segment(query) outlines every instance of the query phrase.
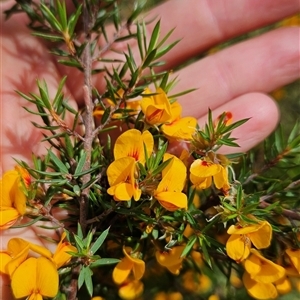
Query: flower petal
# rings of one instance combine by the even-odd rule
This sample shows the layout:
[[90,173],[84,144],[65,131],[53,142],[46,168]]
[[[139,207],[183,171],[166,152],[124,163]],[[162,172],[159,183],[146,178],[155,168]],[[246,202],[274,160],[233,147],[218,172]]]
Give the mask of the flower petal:
[[[263,227],[266,226],[267,221],[263,221],[263,222],[255,224],[248,225],[244,227],[242,227],[239,225],[231,225],[227,231],[228,234],[247,234],[258,231],[259,230]],[[268,226],[267,226],[268,228],[270,227]],[[264,230],[266,230],[265,228]]]
[[37,258],[30,258],[26,260],[15,270],[15,271],[11,277],[11,287],[15,298],[21,298],[26,297],[32,294],[32,292],[36,289],[37,267]]
[[29,242],[23,239],[19,238],[13,238],[8,241],[7,248],[10,253],[12,253],[12,255],[13,257],[18,255],[23,249],[29,247]]
[[247,238],[245,236],[241,235],[231,235],[227,241],[226,245],[226,249],[227,255],[238,263],[244,260],[248,257],[250,253],[251,243],[247,242]]
[[190,169],[191,174],[192,174],[198,177],[208,177],[213,176],[220,172],[221,172],[222,166],[219,164],[215,164],[209,163],[201,159],[198,159],[194,161],[191,166]]
[[143,98],[141,101],[141,108],[145,116],[147,123],[154,125],[165,123],[171,121],[172,116],[171,111],[171,106],[168,98],[164,91],[160,88],[159,87],[156,91],[157,95],[147,96],[147,94],[151,94],[151,91],[149,89],[145,89]]
[[15,170],[11,170],[6,172],[5,172],[3,176],[0,180],[0,207],[3,206],[11,207],[13,203],[12,198],[11,200],[10,192],[15,182],[19,176],[18,172]]
[[55,297],[58,291],[59,283],[59,278],[58,273],[56,269],[56,267],[53,262],[44,257],[40,257],[38,258],[37,259],[37,275],[36,280],[37,278],[36,285],[37,288],[40,292],[40,294],[46,297]]
[[1,253],[0,251],[0,273],[5,274],[7,274],[6,266],[12,259],[10,255],[6,252],[2,251]]
[[127,283],[126,283],[120,287],[118,293],[120,297],[121,298],[125,300],[133,300],[138,298],[143,292],[144,288],[143,283],[137,280],[134,280]]
[[52,257],[52,253],[46,248],[42,246],[37,245],[32,243],[29,243],[29,248],[33,251],[47,258],[51,258]]
[[132,168],[133,168],[135,163],[135,159],[131,157],[125,157],[118,159],[111,163],[108,168],[107,171],[108,181],[110,186],[116,185],[116,184],[127,181],[128,177],[130,177],[132,172]]
[[196,176],[191,173],[190,174],[190,180],[197,190],[198,189],[206,189],[210,187],[212,183],[212,177],[200,177]]
[[293,265],[299,274],[300,276],[300,249],[295,250],[291,249],[286,249],[286,253],[290,259]]
[[266,221],[263,221],[257,229],[258,230],[248,234],[248,236],[253,244],[257,249],[261,249],[269,247],[271,242],[272,236],[272,228],[270,224]]
[[17,255],[18,256],[13,257],[11,261],[6,264],[6,271],[11,277],[14,272],[20,265],[21,264],[25,261],[28,255],[29,251],[29,245],[28,245],[20,251]]
[[222,165],[221,167],[221,171],[213,176],[214,182],[215,185],[217,189],[219,189],[228,190],[230,187],[228,181],[228,176],[227,171]]
[[178,209],[186,209],[187,207],[187,198],[186,194],[177,192],[170,192],[166,191],[168,192],[162,192],[155,194],[155,197],[164,208],[170,211],[174,211]]
[[2,206],[0,209],[0,230],[4,230],[7,229],[13,225],[17,220],[20,216],[19,212],[14,208],[12,207],[6,207]]
[[260,257],[254,256],[256,255],[251,255],[245,262],[244,267],[247,272],[251,275],[251,279],[252,278],[260,272],[262,268],[261,262],[259,258]]
[[22,180],[22,181],[27,189],[30,187],[31,182],[31,178],[29,173],[26,169],[19,166],[16,166],[15,169],[19,174]]
[[64,265],[68,263],[72,257],[68,252],[77,252],[77,248],[73,246],[69,243],[68,242],[64,242],[58,246],[52,258],[53,261],[56,265],[57,269]]
[[288,277],[287,278],[286,276],[281,279],[275,282],[275,286],[279,294],[285,294],[289,293],[292,289],[292,286],[290,281]]
[[17,210],[20,214],[20,215],[24,215],[26,210],[26,204],[27,198],[25,194],[24,193],[24,189],[20,176],[15,182],[15,183],[12,188],[11,192],[12,202],[13,200],[13,205]]
[[148,156],[152,153],[154,144],[153,136],[149,131],[145,131],[142,133],[136,129],[130,129],[121,134],[117,139],[115,143],[114,150],[114,156],[116,160],[123,157],[133,157],[136,161],[140,161],[143,165],[145,163],[144,146],[145,145]]
[[181,264],[183,260],[183,256],[182,258],[181,255],[185,247],[186,246],[176,246],[171,249],[172,250],[166,251],[156,251],[156,256],[157,262],[161,265],[165,267],[169,267],[174,265]]
[[250,277],[250,276],[246,271],[243,276],[243,282],[246,289],[250,296],[254,298],[263,300],[266,299],[276,299],[278,295],[277,291],[274,285],[270,283],[267,283],[269,284],[257,282]]
[[141,260],[140,261],[139,263],[134,263],[133,267],[133,271],[134,277],[136,280],[140,280],[143,276],[145,272],[145,262]]
[[158,186],[156,190],[156,192],[162,192],[166,191],[175,192],[181,192],[184,187],[186,179],[186,167],[182,161],[173,155],[169,154],[165,154],[164,157],[164,161],[169,160],[167,159],[172,159],[166,167],[162,172],[162,179]]
[[122,201],[127,201],[131,200],[132,197],[134,193],[134,189],[132,188],[132,184],[126,183],[121,183],[116,187],[114,195],[115,199],[115,200]]
[[182,263],[177,263],[179,264],[172,265],[167,267],[167,268],[171,273],[175,275],[179,275],[180,274],[180,270],[182,267]]
[[[251,278],[258,282],[265,283],[273,283],[278,280],[285,276],[285,269],[282,267],[263,257],[257,250],[253,249],[251,249],[251,253],[252,253],[248,259],[246,261],[244,266],[246,271],[250,274]],[[253,265],[256,265],[255,264],[260,266],[261,268],[259,272],[253,272]]]
[[123,250],[124,255],[125,253],[125,257],[133,263],[132,269],[134,274],[135,279],[138,280],[142,278],[144,274],[145,270],[145,263],[143,260],[136,257],[134,257],[134,255],[138,256],[139,254],[139,252],[133,253],[131,257],[131,254],[132,248],[128,247],[124,247]]
[[126,257],[124,257],[115,267],[112,275],[113,279],[116,284],[121,284],[126,280],[130,273],[133,267],[133,262],[129,259]]
[[176,120],[169,124],[164,124],[161,128],[163,133],[169,138],[179,140],[191,140],[194,133],[195,133],[197,121],[195,118],[191,117],[186,117],[184,118],[180,118]]

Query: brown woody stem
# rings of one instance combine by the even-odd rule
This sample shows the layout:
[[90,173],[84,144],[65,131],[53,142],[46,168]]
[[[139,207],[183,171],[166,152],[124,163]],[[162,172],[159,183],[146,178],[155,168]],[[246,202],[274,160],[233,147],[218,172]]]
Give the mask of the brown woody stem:
[[[85,114],[83,118],[85,129],[84,150],[87,155],[85,163],[83,169],[85,171],[89,170],[91,165],[91,158],[93,139],[93,128],[94,124],[93,117],[93,113],[94,105],[92,99],[92,86],[91,82],[92,70],[92,61],[90,49],[91,40],[90,31],[90,16],[87,5],[86,1],[84,1],[83,8],[84,31],[85,33],[85,48],[83,52],[84,74],[84,85],[83,89],[85,108]],[[90,187],[86,187],[81,193],[80,202],[80,223],[83,233],[85,234],[87,225],[86,223],[88,212],[88,206]],[[87,184],[91,178],[90,173],[88,173],[83,176],[82,181],[83,185]]]

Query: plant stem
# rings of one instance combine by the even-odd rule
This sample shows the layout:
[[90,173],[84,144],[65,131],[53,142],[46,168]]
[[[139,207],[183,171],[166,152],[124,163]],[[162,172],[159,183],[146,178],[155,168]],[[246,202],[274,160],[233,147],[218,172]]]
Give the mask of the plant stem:
[[[90,49],[91,40],[90,31],[90,19],[91,19],[87,5],[87,1],[84,1],[83,6],[83,19],[84,25],[85,41],[86,45],[83,52],[84,74],[84,85],[83,89],[84,97],[85,108],[86,108],[84,117],[83,118],[85,129],[84,151],[87,155],[85,163],[83,169],[85,171],[89,170],[91,165],[91,158],[93,139],[93,128],[94,124],[93,119],[93,113],[94,105],[92,99],[92,86],[91,82],[92,66],[92,61]],[[82,191],[80,199],[80,223],[83,233],[85,234],[87,225],[86,223],[88,212],[88,207],[89,195],[90,187],[89,186]],[[83,176],[82,181],[83,186],[90,181],[91,177],[90,173],[88,173]]]
[[[300,221],[300,213],[297,211],[286,209],[282,209],[281,214],[286,217],[293,220],[297,220]],[[262,197],[260,201],[259,206],[261,208],[266,208],[272,204],[270,204],[264,201],[265,200],[273,197],[273,195],[269,195],[265,198]],[[262,198],[264,199],[263,201]],[[269,196],[271,197],[268,197]]]

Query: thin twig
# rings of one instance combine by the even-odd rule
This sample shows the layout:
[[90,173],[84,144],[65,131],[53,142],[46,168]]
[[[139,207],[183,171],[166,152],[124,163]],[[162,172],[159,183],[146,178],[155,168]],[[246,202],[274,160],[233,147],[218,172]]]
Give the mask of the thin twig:
[[[300,212],[295,211],[286,209],[282,209],[281,214],[290,219],[297,220],[299,220],[300,222]],[[259,206],[261,208],[265,208],[271,205],[271,204],[268,203],[264,201],[260,201]]]
[[[92,99],[92,86],[91,82],[92,68],[92,61],[91,54],[90,50],[91,38],[89,30],[91,25],[90,22],[90,17],[86,1],[84,1],[83,10],[84,29],[85,35],[85,41],[86,45],[83,52],[84,72],[84,87],[83,87],[85,107],[86,108],[85,113],[83,120],[85,128],[84,150],[87,155],[85,163],[83,167],[83,171],[89,171],[91,164],[91,158],[93,138],[93,128],[94,124],[93,119],[93,113],[94,105]],[[87,225],[86,222],[88,211],[88,203],[89,197],[90,187],[86,187],[82,192],[80,199],[80,222],[83,233],[85,234]],[[82,178],[82,184],[84,185],[89,182],[91,177],[90,173],[86,173]]]
[[111,41],[109,41],[99,50],[98,57],[94,60],[101,60],[101,56],[105,53],[110,50],[112,46],[121,35],[125,28],[128,28],[128,23],[121,25],[119,29],[114,35]]
[[101,221],[111,213],[114,212],[117,207],[121,205],[122,202],[118,202],[115,207],[111,207],[103,212],[103,213],[97,216],[86,221],[87,224],[91,224],[95,222],[99,222]]

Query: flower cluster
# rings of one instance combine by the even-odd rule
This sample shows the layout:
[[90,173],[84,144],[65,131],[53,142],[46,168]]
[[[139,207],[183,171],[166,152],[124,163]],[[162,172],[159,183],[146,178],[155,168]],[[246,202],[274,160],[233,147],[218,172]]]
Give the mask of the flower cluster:
[[[288,138],[278,131],[265,140],[265,146],[247,153],[224,154],[223,146],[239,148],[233,133],[248,120],[237,120],[236,112],[226,111],[220,115],[208,108],[207,121],[203,126],[192,116],[184,116],[179,97],[193,90],[170,94],[176,80],[171,78],[173,72],[161,69],[165,63],[159,59],[174,47],[177,42],[166,43],[173,30],[160,38],[160,20],[154,25],[150,38],[146,28],[147,22],[138,18],[143,1],[136,1],[136,6],[126,20],[120,17],[120,1],[74,1],[74,11],[68,11],[64,0],[25,3],[19,1],[7,12],[7,16],[24,10],[37,37],[56,42],[50,52],[60,57],[59,63],[82,71],[83,106],[78,109],[72,106],[63,93],[66,76],[59,83],[55,96],[51,94],[46,82],[37,81],[37,93],[17,93],[36,108],[25,108],[28,112],[41,117],[41,123],[32,123],[44,135],[45,153],[39,156],[33,154],[31,161],[16,161],[16,169],[5,172],[0,182],[0,229],[12,237],[0,253],[0,273],[9,281],[13,296],[17,299],[91,299],[95,300],[190,299],[275,299],[280,295],[299,291],[300,263],[299,207],[300,191],[299,177],[300,123],[295,124]],[[14,228],[33,226],[61,235],[54,252],[41,245],[44,239],[50,241],[52,235],[39,237],[41,241],[36,244],[14,235]],[[130,46],[131,38],[136,43],[139,55],[135,55]],[[107,32],[107,23],[112,25]]]
[[47,248],[29,242],[20,238],[13,238],[8,241],[6,250],[2,250],[0,253],[0,272],[10,277],[11,286],[14,297],[17,298],[29,297],[29,299],[43,299],[43,297],[54,297],[57,295],[59,287],[59,278],[58,269],[67,264],[70,260],[72,255],[67,252],[75,252],[78,250],[68,242],[64,241],[66,234],[62,234],[61,240],[60,240],[54,253],[51,253]]
[[171,140],[191,140],[196,128],[197,122],[196,118],[190,117],[186,117],[182,118],[181,115],[182,108],[180,104],[176,101],[171,104],[165,92],[159,87],[154,94],[147,88],[143,94],[143,98],[141,101],[141,108],[145,116],[145,120],[147,124],[154,126],[161,125],[161,129],[164,135]]

